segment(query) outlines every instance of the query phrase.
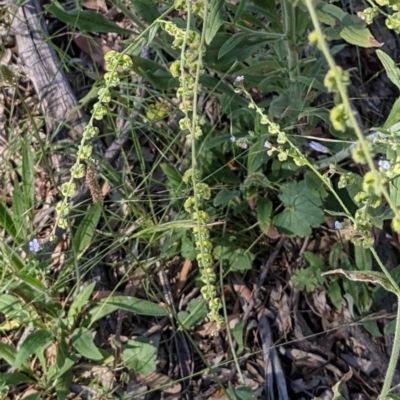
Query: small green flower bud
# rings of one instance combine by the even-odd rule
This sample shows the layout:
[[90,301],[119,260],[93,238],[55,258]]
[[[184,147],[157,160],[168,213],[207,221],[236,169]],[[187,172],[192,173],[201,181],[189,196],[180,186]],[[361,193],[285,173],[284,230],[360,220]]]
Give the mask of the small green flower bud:
[[63,218],[60,218],[58,221],[58,226],[63,229],[66,229],[68,226],[67,220]]
[[98,135],[99,134],[99,130],[97,127],[89,126],[89,125],[85,127],[83,132],[83,136],[85,140],[88,140]]
[[78,158],[82,160],[86,160],[90,158],[91,154],[92,154],[93,148],[91,145],[80,145],[78,149]]
[[331,109],[330,114],[330,120],[334,129],[337,131],[345,132],[346,128],[347,115],[343,104],[339,104]]
[[78,179],[84,177],[85,173],[85,170],[84,165],[80,164],[75,164],[71,169],[71,174],[74,179]]
[[104,79],[107,87],[114,87],[118,86],[120,82],[120,78],[118,73],[114,71],[115,72],[108,72],[104,74]]
[[62,184],[61,189],[62,194],[66,197],[70,197],[74,195],[76,191],[76,186],[74,182],[68,183],[70,182],[65,182],[67,183]]
[[111,95],[110,91],[106,88],[100,88],[98,92],[98,96],[99,102],[104,103],[110,103],[111,99]]
[[63,203],[64,202],[59,202],[56,207],[56,211],[58,215],[64,217],[68,215],[69,213],[69,207],[68,205]]
[[103,104],[97,103],[93,106],[93,108],[92,112],[94,119],[98,120],[102,120],[103,118],[107,113],[107,109]]

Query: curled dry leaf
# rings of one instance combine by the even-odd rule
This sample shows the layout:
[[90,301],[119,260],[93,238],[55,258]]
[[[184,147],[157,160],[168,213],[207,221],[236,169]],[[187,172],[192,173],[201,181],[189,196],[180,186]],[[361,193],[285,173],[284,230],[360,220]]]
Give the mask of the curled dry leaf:
[[98,11],[100,10],[104,12],[107,12],[108,10],[107,6],[105,2],[101,0],[93,0],[95,1],[91,1],[83,2],[82,5],[84,8],[89,9],[94,11]]

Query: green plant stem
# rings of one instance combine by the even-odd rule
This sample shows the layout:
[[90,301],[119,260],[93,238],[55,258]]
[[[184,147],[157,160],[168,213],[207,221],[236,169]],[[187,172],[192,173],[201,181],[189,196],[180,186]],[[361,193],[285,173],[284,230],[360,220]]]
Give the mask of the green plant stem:
[[[313,23],[318,39],[318,45],[325,57],[331,70],[335,73],[336,82],[341,99],[346,111],[347,116],[356,134],[367,161],[367,163],[371,171],[376,171],[374,164],[365,139],[357,122],[354,114],[352,110],[346,87],[342,80],[333,58],[330,53],[328,46],[326,42],[315,11],[312,0],[305,0],[306,5]],[[380,400],[386,400],[390,388],[397,363],[400,350],[400,292],[398,286],[389,273],[373,248],[369,248],[385,275],[396,289],[398,298],[398,304],[395,337],[390,359],[381,393]],[[382,193],[393,211],[396,213],[397,209],[384,185],[381,184]]]
[[299,74],[298,67],[298,54],[296,50],[296,24],[295,9],[292,0],[283,0],[281,3],[282,9],[283,21],[284,33],[286,37],[286,41],[285,41],[287,52],[288,62],[289,78],[291,85],[293,89],[293,93],[296,99],[300,98],[300,90],[298,83],[297,78]]
[[375,259],[383,272],[393,287],[397,292],[398,295],[400,295],[400,291],[399,287],[396,282],[390,274],[389,272],[383,264],[381,260],[373,247],[371,247],[370,250]]
[[395,334],[392,351],[385,378],[383,386],[381,391],[381,395],[379,396],[379,400],[386,400],[390,389],[396,367],[400,351],[400,293],[397,294],[398,300],[398,304]]
[[[359,141],[362,150],[367,161],[368,166],[371,171],[376,171],[373,160],[369,151],[368,145],[358,124],[354,113],[352,109],[345,84],[342,81],[340,72],[338,70],[334,60],[330,53],[324,34],[320,26],[316,12],[313,5],[313,0],[305,0],[305,2],[315,29],[318,39],[318,47],[324,55],[331,71],[334,73],[338,90],[348,118],[350,122],[351,126],[354,130]],[[380,184],[380,188],[383,195],[392,210],[396,215],[397,208],[390,196],[384,184]]]

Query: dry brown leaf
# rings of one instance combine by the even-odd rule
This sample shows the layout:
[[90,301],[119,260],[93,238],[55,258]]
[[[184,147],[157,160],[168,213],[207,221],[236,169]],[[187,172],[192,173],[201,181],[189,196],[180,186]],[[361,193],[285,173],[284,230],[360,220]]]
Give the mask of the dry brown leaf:
[[192,264],[191,260],[185,260],[182,266],[180,273],[179,279],[175,286],[174,291],[175,295],[179,295],[185,284],[191,268]]
[[176,383],[168,376],[158,372],[154,372],[144,376],[140,376],[137,378],[138,382],[151,388],[162,388],[162,392],[169,394],[176,394],[181,392],[182,388],[180,383]]
[[277,288],[271,291],[270,300],[271,305],[276,311],[277,316],[275,321],[278,327],[280,335],[284,335],[286,337],[292,330],[292,325],[291,312],[289,302],[289,297],[282,288],[279,282],[278,283]]
[[283,235],[279,234],[279,233],[273,225],[271,224],[266,235],[269,239],[274,240],[278,239]]
[[109,11],[108,10],[106,3],[102,0],[93,0],[95,1],[91,1],[83,2],[82,5],[83,7],[90,10],[97,11],[101,10],[105,12]]
[[105,62],[103,56],[111,50],[112,50],[110,46],[106,44],[102,43],[101,39],[97,38],[93,38],[89,36],[85,36],[80,34],[74,37],[74,41],[77,46],[95,62],[104,69]]

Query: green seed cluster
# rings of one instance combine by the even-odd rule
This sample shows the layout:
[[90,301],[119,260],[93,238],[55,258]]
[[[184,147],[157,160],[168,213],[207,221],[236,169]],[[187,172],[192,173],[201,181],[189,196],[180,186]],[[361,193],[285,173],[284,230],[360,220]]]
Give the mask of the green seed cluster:
[[102,120],[107,113],[108,105],[111,100],[110,88],[117,86],[120,82],[120,74],[132,68],[132,61],[129,56],[114,51],[110,51],[104,56],[106,72],[104,76],[104,87],[98,91],[98,101],[94,104],[91,117],[83,132],[81,141],[78,149],[76,162],[71,168],[71,176],[70,180],[61,186],[62,199],[56,207],[57,217],[55,225],[65,229],[67,226],[67,218],[69,211],[68,199],[76,194],[76,185],[74,181],[84,177],[86,172],[84,163],[91,162],[91,157],[93,149],[92,143],[92,139],[98,135],[99,129],[93,125],[93,120]]
[[[374,18],[381,14],[385,16],[385,23],[388,29],[392,30],[399,35],[400,31],[400,14],[399,10],[400,6],[400,2],[397,0],[374,0],[374,3],[372,0],[368,2],[372,5],[371,6],[356,14],[368,24],[372,24]],[[386,7],[394,12],[391,15],[387,14],[386,11],[377,6]]]
[[[177,97],[180,101],[179,109],[185,114],[179,122],[180,129],[189,133],[186,137],[189,144],[193,144],[202,134],[202,120],[193,110],[193,102],[199,89],[198,76],[204,73],[202,59],[205,49],[201,42],[201,36],[195,31],[181,29],[170,21],[164,24],[164,30],[174,38],[173,46],[181,50],[181,59],[171,63],[170,70],[173,76],[179,78],[180,85],[176,93]],[[205,203],[212,196],[208,185],[199,181],[195,169],[190,169],[185,173],[183,178],[184,182],[192,186],[193,194],[185,202],[184,206],[185,210],[196,224],[193,231],[197,253],[196,258],[198,262],[200,273],[200,279],[203,284],[201,291],[202,295],[209,307],[208,320],[216,323],[217,331],[221,329],[223,319],[219,313],[223,303],[217,295],[216,284],[216,275],[213,268],[212,243],[210,239],[210,232],[207,225],[210,220],[209,215],[204,211]],[[196,13],[201,13],[205,10],[196,2]],[[175,5],[186,11],[186,1]]]

